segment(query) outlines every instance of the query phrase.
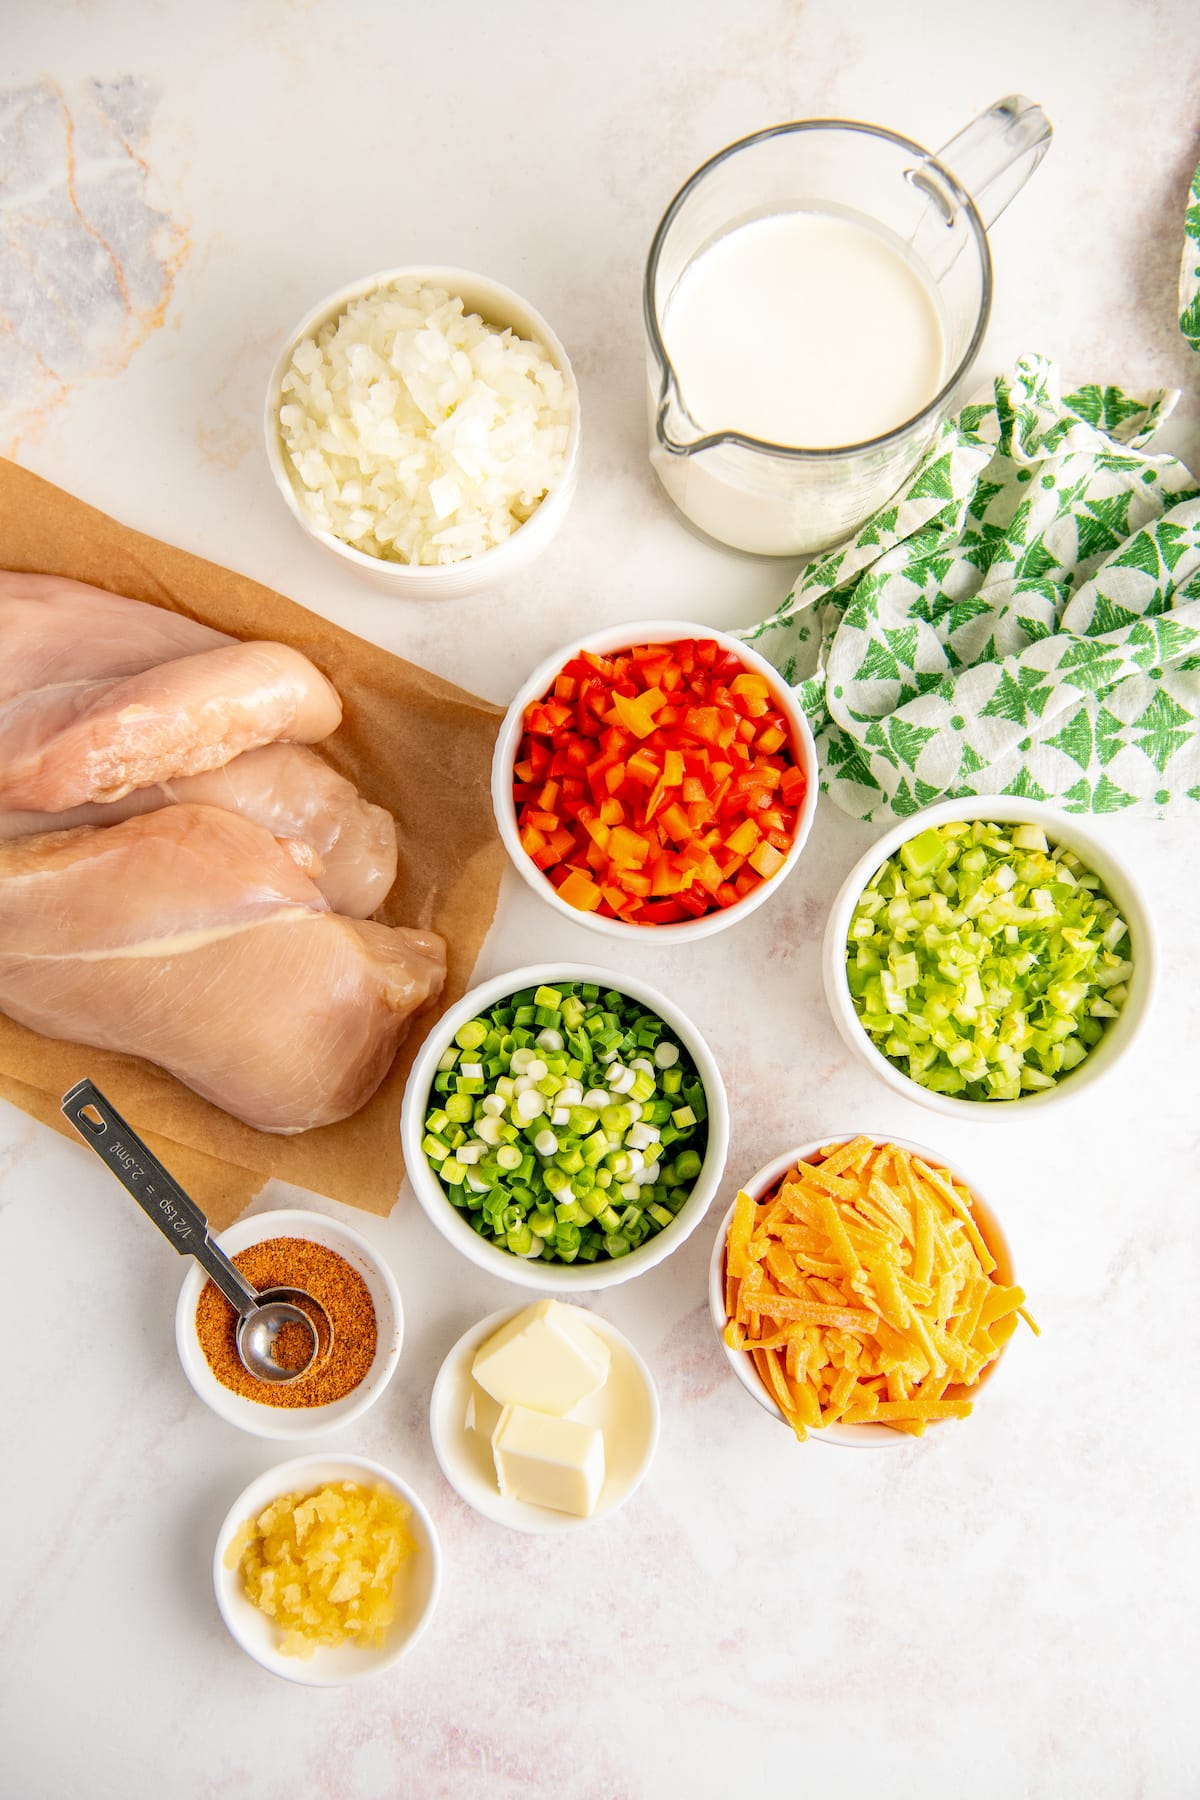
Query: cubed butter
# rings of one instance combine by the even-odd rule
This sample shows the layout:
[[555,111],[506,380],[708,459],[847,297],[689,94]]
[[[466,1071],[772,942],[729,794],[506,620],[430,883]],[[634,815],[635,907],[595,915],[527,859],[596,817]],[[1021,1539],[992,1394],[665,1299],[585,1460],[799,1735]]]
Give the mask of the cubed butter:
[[610,1353],[607,1344],[587,1323],[578,1310],[552,1299],[529,1306],[493,1335],[477,1352],[471,1368],[475,1381],[503,1406],[511,1405],[560,1416],[568,1413],[603,1386],[609,1373]]
[[495,1399],[472,1382],[465,1415],[465,1428],[490,1441],[503,1409]]
[[491,1441],[500,1493],[526,1502],[583,1517],[592,1515],[606,1475],[602,1432],[596,1426],[511,1404],[505,1406]]

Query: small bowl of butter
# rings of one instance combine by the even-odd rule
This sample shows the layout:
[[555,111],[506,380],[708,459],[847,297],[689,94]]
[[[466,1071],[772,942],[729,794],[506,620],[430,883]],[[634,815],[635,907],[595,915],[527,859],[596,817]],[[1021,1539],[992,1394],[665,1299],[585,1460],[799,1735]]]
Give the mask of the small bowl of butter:
[[617,1328],[591,1310],[551,1299],[490,1314],[465,1333],[447,1354],[433,1388],[429,1420],[433,1447],[445,1479],[468,1505],[493,1522],[530,1533],[553,1533],[592,1524],[616,1511],[637,1490],[654,1457],[660,1430],[659,1404],[653,1379],[641,1356]]

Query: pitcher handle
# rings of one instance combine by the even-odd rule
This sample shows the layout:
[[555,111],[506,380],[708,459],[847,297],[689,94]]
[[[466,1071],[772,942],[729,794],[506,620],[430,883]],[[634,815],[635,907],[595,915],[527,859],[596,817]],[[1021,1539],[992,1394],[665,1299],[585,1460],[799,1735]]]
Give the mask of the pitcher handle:
[[959,132],[937,152],[937,160],[948,167],[971,196],[986,228],[993,223],[1031,176],[1049,149],[1053,128],[1041,107],[1022,95],[1010,95],[998,101]]

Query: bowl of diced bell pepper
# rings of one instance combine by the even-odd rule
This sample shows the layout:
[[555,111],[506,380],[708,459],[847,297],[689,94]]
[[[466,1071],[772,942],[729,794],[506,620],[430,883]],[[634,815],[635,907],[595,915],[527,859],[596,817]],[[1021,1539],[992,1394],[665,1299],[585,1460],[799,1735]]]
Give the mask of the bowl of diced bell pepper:
[[598,932],[627,940],[652,929],[679,940],[708,936],[731,925],[759,906],[796,865],[811,828],[818,792],[816,751],[803,710],[782,676],[752,648],[729,635],[690,623],[657,621],[613,627],[578,639],[541,664],[515,696],[498,735],[492,769],[493,804],[502,838],[517,871],[554,909]]
[[997,1120],[1076,1096],[1115,1067],[1140,1033],[1149,1012],[1156,980],[1156,939],[1152,918],[1132,872],[1089,823],[1021,797],[993,795],[938,802],[891,829],[852,868],[830,912],[822,950],[823,983],[835,1022],[847,1045],[894,1090],[944,1115]]

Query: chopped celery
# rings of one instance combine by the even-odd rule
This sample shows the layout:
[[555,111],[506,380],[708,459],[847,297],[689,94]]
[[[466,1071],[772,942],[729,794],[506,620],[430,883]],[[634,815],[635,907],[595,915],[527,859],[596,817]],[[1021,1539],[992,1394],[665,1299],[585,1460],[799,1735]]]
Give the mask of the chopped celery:
[[1006,1100],[1049,1089],[1083,1062],[1126,1000],[1133,967],[1129,929],[1097,877],[1073,854],[1050,847],[1040,826],[979,821],[926,828],[907,841],[876,873],[858,900],[847,934],[846,977],[855,1012],[883,1055],[927,1089],[973,1100]]

